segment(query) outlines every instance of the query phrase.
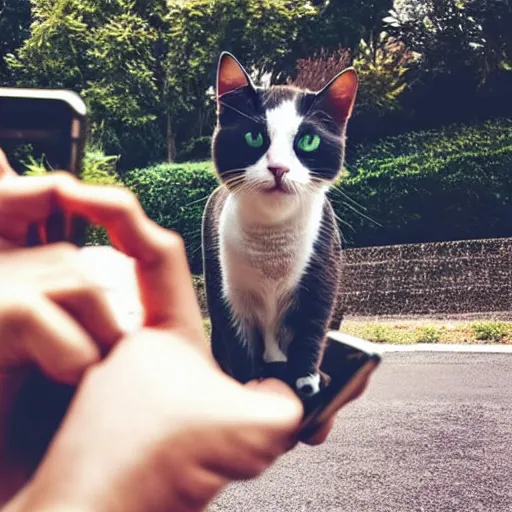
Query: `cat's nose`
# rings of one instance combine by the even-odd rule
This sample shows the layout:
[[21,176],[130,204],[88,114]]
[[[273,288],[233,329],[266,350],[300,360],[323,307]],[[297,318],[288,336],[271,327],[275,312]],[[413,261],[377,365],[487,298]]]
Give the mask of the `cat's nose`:
[[285,174],[288,173],[290,169],[284,166],[268,166],[269,171],[272,173],[277,183],[281,182]]

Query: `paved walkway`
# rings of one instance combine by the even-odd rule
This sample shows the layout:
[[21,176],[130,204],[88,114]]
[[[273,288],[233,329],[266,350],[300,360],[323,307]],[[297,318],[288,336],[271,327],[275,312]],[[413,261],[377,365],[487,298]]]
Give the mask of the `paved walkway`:
[[320,447],[298,447],[258,480],[234,485],[224,492],[210,508],[209,512],[474,512],[511,512],[512,505],[512,355],[472,353],[405,353],[386,354],[382,366],[375,374],[365,396],[342,412],[328,441]]

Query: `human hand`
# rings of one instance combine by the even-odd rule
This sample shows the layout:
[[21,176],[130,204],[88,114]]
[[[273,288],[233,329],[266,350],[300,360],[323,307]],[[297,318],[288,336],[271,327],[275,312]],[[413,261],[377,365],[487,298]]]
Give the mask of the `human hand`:
[[3,150],[0,147],[0,180],[4,178],[9,177],[15,176],[17,175],[10,165]]
[[[181,239],[151,223],[124,192],[91,190],[68,181],[63,182],[46,177],[37,184],[37,198],[44,194],[42,187],[58,198],[59,206],[67,211],[87,216],[105,225],[120,248],[136,258],[146,316],[146,328],[124,339],[104,362],[89,370],[63,426],[34,480],[18,498],[32,510],[43,504],[33,501],[41,484],[45,489],[45,495],[59,505],[108,510],[112,500],[122,503],[121,510],[146,509],[149,502],[168,510],[170,504],[177,510],[198,510],[230,479],[256,475],[292,445],[302,411],[300,403],[284,384],[271,382],[251,388],[242,386],[222,373],[205,346],[201,320]],[[30,207],[29,222],[38,221],[49,213],[44,207],[37,216]],[[27,199],[27,185],[13,179],[10,198],[21,186]],[[73,481],[72,503],[67,503],[67,487],[60,485],[66,481]],[[93,478],[87,473],[91,465],[102,470]],[[262,392],[267,386],[274,387],[285,395]],[[62,481],[56,474],[62,471],[68,474]],[[101,192],[103,196],[100,206],[98,196]]]
[[188,337],[155,329],[145,329],[131,335],[116,347],[107,359],[90,370],[80,387],[66,420],[33,480],[7,511],[49,509],[96,511],[201,511],[229,481],[254,477],[295,444],[295,438],[303,408],[290,389],[280,381],[267,381],[259,385],[243,386],[220,371],[212,360],[190,343]]
[[[40,367],[46,375],[59,382],[76,385],[86,367],[100,359],[100,352],[105,352],[122,334],[101,291],[83,270],[77,249],[64,243],[29,249],[4,249],[0,254],[0,274],[2,278],[2,293],[0,297],[0,378],[1,382],[0,391],[0,500],[11,493],[29,473],[29,469],[16,458],[6,456],[7,443],[12,449],[12,437],[8,443],[6,439],[13,416],[13,407],[19,405],[19,392],[27,378],[26,365],[30,364]],[[144,215],[136,199],[128,192],[84,185],[66,174],[56,174],[50,176],[29,178],[3,179],[0,183],[0,236],[11,242],[10,246],[21,245],[30,224],[43,222],[58,208],[70,213],[88,211],[84,214],[94,221],[95,213],[116,218],[104,222],[113,238],[124,236],[137,244],[136,230],[124,224],[125,234],[119,234],[116,211],[123,208],[132,210],[131,220],[138,225],[138,215],[146,219],[145,230],[155,226]],[[143,296],[148,325],[160,316],[160,305],[172,291],[168,282],[154,287],[154,268],[143,266],[144,260],[137,270]],[[186,313],[190,317],[194,317],[202,335],[201,319],[191,282],[184,285],[176,284],[175,291],[194,301]],[[38,440],[42,426],[38,424],[27,441],[43,444]],[[144,243],[139,244],[133,252],[129,241],[124,250],[137,258],[137,251],[145,251]],[[26,451],[32,443],[27,442],[23,446]],[[41,389],[32,389],[33,393],[40,394]],[[56,416],[56,420],[64,411],[63,407]],[[19,473],[19,477],[11,478],[14,473]],[[41,384],[41,379],[35,379],[35,383]],[[68,391],[64,389],[64,396],[69,396]],[[54,386],[49,391],[58,391]],[[53,402],[46,407],[51,409]]]

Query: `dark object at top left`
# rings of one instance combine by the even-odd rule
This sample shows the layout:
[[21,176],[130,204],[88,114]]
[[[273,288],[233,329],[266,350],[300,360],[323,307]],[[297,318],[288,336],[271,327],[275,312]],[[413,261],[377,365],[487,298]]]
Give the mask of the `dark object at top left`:
[[[86,137],[86,124],[87,108],[80,96],[72,91],[63,90],[0,88],[0,147],[6,154],[12,166],[21,175],[27,162],[34,161],[49,171],[67,171],[78,177],[80,176]],[[87,223],[84,219],[76,217],[68,218],[59,210],[47,220],[45,226],[32,226],[27,235],[27,245],[31,246],[62,241],[67,241],[79,246],[84,246]]]

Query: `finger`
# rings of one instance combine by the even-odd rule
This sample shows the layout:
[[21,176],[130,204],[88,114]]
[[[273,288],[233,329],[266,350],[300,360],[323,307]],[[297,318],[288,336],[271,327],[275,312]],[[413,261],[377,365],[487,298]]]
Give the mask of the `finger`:
[[[251,381],[245,385],[250,388],[258,390],[259,392],[275,394],[283,396],[295,402],[301,415],[299,422],[302,418],[303,410],[302,405],[298,406],[300,402],[296,395],[288,385],[277,379],[270,378],[258,381]],[[285,443],[283,446],[285,452],[292,450],[298,443],[297,439],[295,435],[290,435],[285,438]]]
[[58,305],[59,305],[74,318],[77,322],[81,324],[94,340],[101,346],[105,348],[111,348],[124,334],[114,315],[108,302],[102,291],[98,288],[91,287],[88,283],[84,283],[82,289],[62,289],[47,295]]
[[315,430],[313,434],[304,439],[301,439],[302,442],[308,445],[312,446],[316,446],[324,443],[331,431],[334,425],[335,421],[335,415],[333,415],[324,422]]
[[93,222],[105,226],[114,245],[127,255],[136,259],[136,268],[141,301],[145,311],[145,325],[158,326],[188,327],[193,326],[197,329],[200,338],[203,339],[202,319],[192,282],[183,241],[178,235],[162,228],[148,218],[133,194],[119,189],[109,189],[90,186],[83,190],[78,197],[66,197],[66,206],[72,211],[85,216],[89,215]]
[[[76,247],[68,243],[57,243],[33,248],[14,249],[4,252],[0,261],[0,270],[4,276],[4,283],[8,288],[11,278],[15,286],[23,283],[38,293],[47,297],[60,306],[85,328],[98,344],[104,347],[111,347],[124,334],[107,300],[105,293],[98,284],[88,277]],[[24,269],[20,276],[19,267]]]
[[40,295],[27,291],[19,291],[0,298],[0,367],[6,370],[32,363],[36,364],[48,377],[65,384],[76,384],[89,366],[100,360],[100,354],[98,348],[83,328],[57,306]]
[[171,325],[175,327],[193,327],[200,339],[204,338],[200,311],[192,284],[183,241],[178,235],[160,227],[146,216],[134,195],[128,191],[113,187],[101,187],[82,184],[66,173],[54,173],[50,176],[26,178],[22,180],[11,180],[3,189],[3,200],[0,204],[0,214],[24,217],[28,223],[41,222],[57,207],[71,214],[83,216],[93,223],[105,226],[114,245],[121,251],[137,260],[137,272],[147,325]]
[[0,238],[0,251],[17,247],[17,245],[11,242],[6,239]]
[[17,174],[11,167],[7,159],[5,154],[1,148],[0,149],[0,180],[4,178],[9,177],[16,176]]
[[289,450],[296,444],[296,432],[299,427],[304,413],[303,406],[301,402],[293,390],[286,384],[279,380],[270,378],[259,381],[252,381],[244,386],[253,392],[253,401],[247,399],[246,402],[252,410],[258,417],[257,421],[265,425],[267,429],[267,434],[271,431],[277,440],[273,443],[278,452],[272,454],[276,456],[279,454]]
[[50,289],[46,291],[46,295],[65,310],[77,321],[81,324],[99,345],[106,348],[111,347],[122,337],[124,333],[106,297],[104,290],[100,288],[99,284],[88,278],[80,266],[82,262],[80,258],[78,248],[66,243],[60,243],[38,248],[34,252],[45,253],[46,257],[61,262],[61,265],[70,271],[60,272],[57,283],[54,279]]
[[26,245],[27,233],[28,228],[27,223],[24,219],[13,217],[7,214],[2,214],[2,218],[5,217],[0,226],[0,237],[4,240],[8,241],[12,246],[22,247]]

